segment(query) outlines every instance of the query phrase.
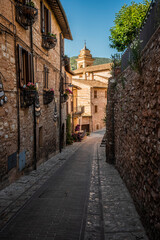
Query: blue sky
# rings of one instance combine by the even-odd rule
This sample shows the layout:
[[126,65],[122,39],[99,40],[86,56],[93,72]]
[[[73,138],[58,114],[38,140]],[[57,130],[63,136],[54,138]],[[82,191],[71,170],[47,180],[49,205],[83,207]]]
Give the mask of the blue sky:
[[[84,39],[86,42],[87,48],[89,48],[93,57],[109,57],[116,52],[109,47],[109,36],[110,34],[109,29],[114,25],[113,22],[115,18],[115,15],[125,3],[130,4],[132,0],[98,0],[61,0],[62,5],[66,13],[67,17],[70,27],[73,38],[73,41],[65,40],[65,54],[69,56],[69,57],[73,56],[77,56],[84,45]],[[135,0],[135,2],[142,2],[142,0]]]

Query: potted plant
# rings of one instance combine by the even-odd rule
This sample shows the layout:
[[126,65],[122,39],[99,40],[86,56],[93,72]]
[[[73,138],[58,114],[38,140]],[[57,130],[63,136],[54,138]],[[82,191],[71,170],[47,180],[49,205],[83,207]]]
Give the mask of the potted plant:
[[54,97],[54,92],[53,88],[49,89],[44,89],[43,96],[44,104],[48,104],[53,101]]
[[25,27],[32,25],[36,20],[38,15],[38,11],[35,7],[35,5],[33,1],[31,1],[25,4],[21,4],[23,3],[18,2],[16,6],[16,16],[17,14],[16,18],[19,23]]
[[33,103],[35,99],[36,91],[37,91],[36,86],[34,83],[30,82],[28,82],[26,86],[25,84],[21,90],[21,106],[26,107],[31,106]]
[[65,90],[65,92],[67,95],[72,94],[74,93],[68,88]]
[[35,8],[35,5],[33,1],[31,1],[25,4],[30,7]]
[[65,89],[65,91],[61,97],[62,97],[61,100],[62,102],[66,102],[69,98],[69,94],[73,94],[73,93],[70,89],[66,88],[68,89]]
[[43,42],[42,43],[44,48],[49,49],[50,49],[54,48],[57,42],[57,39],[56,34],[55,34],[48,32],[47,35],[43,35],[42,40],[43,38]]

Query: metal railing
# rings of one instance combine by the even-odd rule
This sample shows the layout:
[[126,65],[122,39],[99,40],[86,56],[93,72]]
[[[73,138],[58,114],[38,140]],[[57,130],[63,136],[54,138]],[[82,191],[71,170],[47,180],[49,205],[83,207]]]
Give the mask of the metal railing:
[[[137,35],[136,33],[135,39],[139,39],[140,41],[140,47],[141,51],[142,51],[152,36],[158,28],[160,24],[160,0],[152,0],[152,1],[142,24],[140,29],[137,30]],[[130,63],[132,60],[132,52],[130,47],[130,45],[124,53],[123,53],[121,61],[121,69],[122,71],[126,69],[129,65],[129,61]]]

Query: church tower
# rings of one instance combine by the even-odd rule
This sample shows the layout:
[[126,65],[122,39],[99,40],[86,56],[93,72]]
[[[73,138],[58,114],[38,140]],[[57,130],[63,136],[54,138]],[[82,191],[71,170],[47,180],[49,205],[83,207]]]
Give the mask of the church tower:
[[85,43],[84,48],[80,51],[80,55],[79,55],[77,60],[76,58],[77,64],[77,69],[81,68],[85,68],[89,66],[93,65],[94,59],[93,60],[91,53],[90,55],[90,50],[86,48],[86,43]]

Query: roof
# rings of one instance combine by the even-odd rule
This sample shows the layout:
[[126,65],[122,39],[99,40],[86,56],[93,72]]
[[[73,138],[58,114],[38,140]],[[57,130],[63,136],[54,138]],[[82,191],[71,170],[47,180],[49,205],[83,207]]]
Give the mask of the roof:
[[76,79],[72,79],[73,84],[78,84],[76,85],[81,84],[87,85],[94,88],[107,88],[107,84],[99,81],[93,80],[88,80],[82,79],[80,80]]
[[77,88],[76,89],[80,90],[83,89],[78,86],[74,84],[72,84],[73,88]]
[[113,63],[106,63],[108,64],[103,64],[99,65],[89,66],[85,68],[81,68],[74,70],[74,73],[75,75],[78,74],[85,72],[96,72],[106,70],[110,71],[111,69],[111,64]]
[[71,40],[73,40],[72,36],[68,22],[65,12],[60,1],[61,0],[47,0],[51,8],[52,12],[53,12],[58,23],[62,31],[64,38]]

